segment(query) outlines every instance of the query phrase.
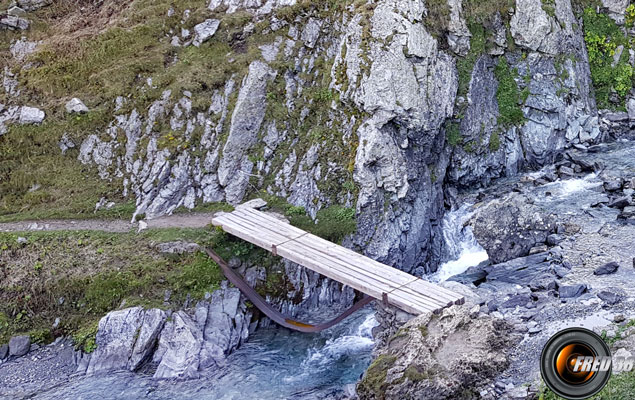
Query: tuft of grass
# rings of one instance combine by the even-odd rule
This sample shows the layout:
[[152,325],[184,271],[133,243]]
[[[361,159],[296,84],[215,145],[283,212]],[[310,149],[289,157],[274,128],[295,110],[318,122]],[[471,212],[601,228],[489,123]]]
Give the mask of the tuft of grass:
[[447,124],[446,133],[446,137],[447,141],[450,145],[455,146],[459,145],[462,141],[460,130],[460,124],[454,121]]
[[486,44],[486,32],[484,26],[479,23],[469,23],[469,29],[472,35],[470,42],[470,50],[466,57],[463,57],[457,60],[458,79],[459,83],[457,96],[467,96],[474,66],[479,57],[485,52]]
[[80,328],[72,335],[76,350],[80,350],[86,353],[91,353],[97,348],[96,341],[96,337],[98,330],[98,319],[85,324]]
[[500,148],[500,138],[499,133],[495,131],[491,133],[489,140],[489,145],[490,151],[495,152],[499,150]]
[[[499,57],[499,61],[495,69],[495,75],[498,81],[498,86],[496,95],[499,111],[498,124],[504,128],[521,124],[525,120],[521,106],[521,101],[522,97],[514,78],[515,72],[509,66],[505,57]],[[492,142],[489,143],[491,148]]]

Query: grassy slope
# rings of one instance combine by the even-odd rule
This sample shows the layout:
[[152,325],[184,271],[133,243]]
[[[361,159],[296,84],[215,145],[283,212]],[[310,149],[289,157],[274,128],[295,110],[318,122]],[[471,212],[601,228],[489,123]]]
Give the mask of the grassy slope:
[[[118,208],[101,216],[125,217],[130,215],[134,207],[131,201],[121,197],[121,180],[104,181],[98,178],[95,168],[81,165],[77,160],[78,148],[72,149],[63,157],[57,145],[64,132],[78,145],[90,134],[100,134],[113,118],[115,97],[122,95],[128,99],[127,106],[119,112],[127,112],[135,108],[142,112],[167,89],[171,89],[174,96],[180,96],[183,90],[192,91],[195,111],[208,109],[213,90],[222,86],[231,75],[239,82],[251,61],[258,55],[258,46],[272,38],[256,34],[244,39],[239,33],[251,17],[244,13],[214,15],[206,9],[204,2],[191,0],[180,2],[139,0],[107,2],[104,6],[85,4],[86,9],[80,11],[70,0],[63,0],[34,13],[32,28],[27,32],[28,40],[42,40],[37,52],[27,58],[32,67],[25,69],[9,55],[9,44],[24,33],[0,31],[0,67],[9,67],[20,82],[19,104],[38,106],[46,111],[48,117],[41,126],[12,126],[0,140],[0,219],[9,220],[54,217],[92,217],[95,203],[103,196],[118,203]],[[222,24],[214,38],[200,47],[172,47],[170,43],[171,35],[213,16],[222,18]],[[83,116],[67,116],[63,105],[72,97],[80,97],[92,111]],[[179,136],[162,121],[156,128],[161,135]],[[181,20],[186,9],[190,9],[190,17],[182,25]],[[0,95],[0,103],[11,104],[13,99]],[[145,84],[147,77],[153,77],[153,89]],[[175,9],[173,17],[166,17],[171,6]],[[37,184],[39,190],[28,191]]]
[[[50,328],[56,317],[62,320],[56,335],[74,332],[98,319],[106,312],[119,306],[125,298],[127,305],[162,306],[165,290],[173,291],[172,300],[178,305],[189,294],[198,299],[207,291],[213,291],[223,278],[222,272],[204,254],[166,255],[160,254],[155,247],[156,243],[177,240],[185,240],[213,246],[228,255],[233,253],[234,242],[225,242],[224,236],[215,231],[200,229],[166,229],[135,233],[117,234],[97,232],[44,232],[0,233],[0,344],[16,333]],[[27,244],[21,246],[16,240],[21,236],[28,240]]]

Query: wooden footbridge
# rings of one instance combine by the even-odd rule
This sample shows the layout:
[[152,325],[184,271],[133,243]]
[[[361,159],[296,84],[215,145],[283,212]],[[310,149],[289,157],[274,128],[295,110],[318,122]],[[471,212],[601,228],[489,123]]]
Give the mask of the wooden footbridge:
[[234,212],[221,214],[213,218],[212,223],[227,232],[254,244],[327,277],[340,282],[383,302],[397,307],[411,314],[419,314],[427,312],[437,312],[443,308],[455,304],[461,304],[465,301],[461,295],[392,267],[385,265],[353,251],[306,232],[280,220],[269,214],[247,207],[238,207]]

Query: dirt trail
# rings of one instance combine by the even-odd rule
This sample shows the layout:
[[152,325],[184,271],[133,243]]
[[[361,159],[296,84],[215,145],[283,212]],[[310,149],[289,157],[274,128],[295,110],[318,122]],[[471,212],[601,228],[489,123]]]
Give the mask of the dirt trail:
[[[139,229],[139,223],[132,223],[127,220],[86,219],[82,220],[78,219],[48,219],[46,220],[34,220],[4,223],[0,223],[0,232],[48,231],[70,231],[87,230],[120,233]],[[210,224],[215,213],[200,212],[202,213],[194,213],[170,215],[146,221],[148,229],[181,228],[202,228]]]

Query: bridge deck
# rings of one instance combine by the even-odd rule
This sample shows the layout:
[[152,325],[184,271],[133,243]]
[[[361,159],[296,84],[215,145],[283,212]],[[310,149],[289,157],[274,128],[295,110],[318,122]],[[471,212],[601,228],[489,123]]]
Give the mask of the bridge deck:
[[234,212],[221,214],[212,219],[213,225],[220,226],[227,232],[310,269],[332,279],[340,282],[377,299],[387,300],[388,303],[412,314],[418,314],[431,311],[435,312],[453,304],[461,304],[465,301],[461,295],[369,258],[344,247],[340,246],[288,224],[266,213],[245,207],[239,207]]

